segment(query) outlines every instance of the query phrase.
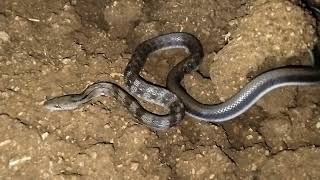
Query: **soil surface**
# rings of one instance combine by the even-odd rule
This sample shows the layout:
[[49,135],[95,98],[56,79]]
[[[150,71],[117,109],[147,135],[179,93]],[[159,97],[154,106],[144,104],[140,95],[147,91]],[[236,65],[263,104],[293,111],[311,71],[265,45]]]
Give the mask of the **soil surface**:
[[[73,111],[48,112],[43,106],[43,102],[49,98],[71,93],[78,93],[93,82],[100,81],[110,81],[123,86],[123,71],[135,47],[142,41],[163,33],[178,31],[190,32],[200,39],[205,51],[205,59],[199,71],[186,76],[183,83],[189,93],[201,102],[209,104],[224,101],[235,93],[256,75],[268,69],[288,64],[308,64],[310,59],[310,51],[317,40],[316,31],[316,21],[308,11],[296,1],[274,0],[193,0],[144,1],[140,0],[55,0],[0,0],[0,103],[0,179],[320,179],[320,110],[320,87],[312,86],[283,88],[270,93],[262,99],[251,109],[232,121],[221,124],[204,123],[186,116],[183,122],[165,132],[154,132],[142,125],[135,123],[133,116],[112,97],[99,98]],[[167,51],[152,55],[145,66],[141,76],[160,85],[165,85],[167,72],[186,55],[179,51]],[[150,110],[157,110],[157,107],[148,106]]]

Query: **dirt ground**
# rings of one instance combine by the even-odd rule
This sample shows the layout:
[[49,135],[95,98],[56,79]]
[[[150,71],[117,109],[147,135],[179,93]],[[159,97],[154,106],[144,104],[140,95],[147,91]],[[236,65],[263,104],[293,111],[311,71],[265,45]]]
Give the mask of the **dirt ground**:
[[[216,0],[212,1],[200,0],[191,1],[187,0],[150,1],[136,0],[55,0],[0,0],[0,179],[320,179],[320,110],[320,87],[290,87],[276,90],[266,96],[247,112],[232,121],[221,124],[203,123],[186,116],[181,124],[165,132],[154,132],[143,126],[135,123],[132,115],[113,98],[109,97],[101,98],[74,111],[50,112],[43,108],[43,102],[48,98],[65,94],[81,92],[88,85],[96,81],[110,81],[123,86],[123,71],[135,46],[144,40],[165,32],[184,31],[194,34],[201,40],[205,50],[205,61],[198,72],[193,73],[184,79],[184,85],[189,93],[203,103],[214,103],[223,101],[235,93],[247,82],[261,71],[287,64],[307,63],[310,58],[309,52],[317,40],[315,18],[295,1],[275,0]],[[167,73],[183,56],[180,52],[172,51],[154,54],[148,61],[142,74],[146,79],[164,86]]]

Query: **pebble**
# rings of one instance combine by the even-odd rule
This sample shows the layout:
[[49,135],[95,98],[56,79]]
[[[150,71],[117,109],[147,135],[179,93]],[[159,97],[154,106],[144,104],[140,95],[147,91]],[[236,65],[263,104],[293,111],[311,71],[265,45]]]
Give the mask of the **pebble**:
[[320,122],[317,122],[316,124],[316,128],[319,129],[320,127]]
[[10,37],[5,31],[0,31],[0,43],[1,41],[5,42],[9,41]]

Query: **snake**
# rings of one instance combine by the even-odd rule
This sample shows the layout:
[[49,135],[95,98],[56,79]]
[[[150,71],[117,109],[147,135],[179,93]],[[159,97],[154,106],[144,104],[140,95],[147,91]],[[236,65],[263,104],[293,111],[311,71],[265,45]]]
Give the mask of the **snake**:
[[[224,102],[216,104],[204,104],[196,100],[186,92],[181,83],[185,75],[197,70],[202,61],[204,55],[202,46],[200,42],[194,35],[183,32],[175,32],[158,36],[145,41],[138,45],[124,71],[124,79],[126,91],[119,86],[109,82],[97,82],[87,87],[82,93],[78,94],[66,95],[54,98],[45,102],[46,108],[50,110],[63,110],[74,109],[96,97],[103,96],[112,96],[124,104],[127,109],[136,117],[138,122],[156,130],[165,130],[177,124],[183,119],[186,114],[200,121],[219,123],[227,121],[235,118],[246,111],[251,107],[266,94],[275,89],[286,86],[299,85],[314,85],[320,83],[320,71],[318,66],[294,65],[286,66],[272,69],[258,75],[245,85],[240,91]],[[174,48],[183,48],[189,55],[181,61],[169,71],[166,83],[167,89],[161,86],[156,85],[143,79],[139,74],[143,67],[150,53],[161,50],[173,49]],[[165,115],[155,114],[144,109],[138,102],[139,98],[166,108],[169,112]]]
[[[185,117],[185,106],[179,97],[164,87],[149,82],[139,75],[149,55],[157,51],[172,49],[184,49],[189,55],[183,60],[185,63],[184,69],[185,73],[189,73],[195,69],[201,63],[193,63],[196,61],[201,61],[203,54],[202,46],[199,40],[194,35],[183,32],[174,32],[160,35],[144,41],[137,46],[134,51],[124,71],[124,79],[125,87],[123,88],[114,83],[104,81],[96,82],[88,86],[80,93],[72,94],[68,94],[52,98],[44,102],[44,107],[50,111],[73,110],[90,101],[101,96],[107,96],[115,98],[118,101],[133,115],[137,123],[143,124],[151,129],[158,131],[165,130],[179,123]],[[138,99],[159,105],[167,111],[167,114],[156,114],[145,109],[141,104]]]

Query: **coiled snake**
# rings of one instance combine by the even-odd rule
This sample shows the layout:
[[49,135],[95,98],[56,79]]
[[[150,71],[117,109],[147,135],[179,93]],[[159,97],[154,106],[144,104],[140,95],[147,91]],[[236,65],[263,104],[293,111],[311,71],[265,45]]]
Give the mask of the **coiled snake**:
[[[169,33],[145,41],[138,45],[133,54],[131,59],[124,72],[124,78],[126,89],[131,93],[129,94],[118,85],[108,82],[98,82],[88,86],[81,94],[71,94],[53,98],[45,102],[44,104],[46,108],[52,111],[77,109],[81,105],[91,100],[96,97],[103,96],[113,96],[118,100],[137,118],[138,122],[156,130],[164,130],[180,122],[184,118],[185,110],[183,103],[175,94],[162,87],[150,83],[143,79],[139,74],[145,63],[149,54],[156,51],[175,48],[184,48],[190,55],[184,59],[185,64],[182,68],[185,73],[188,73],[197,68],[203,56],[203,52],[201,44],[197,38],[190,34],[186,33]],[[144,109],[135,98],[140,98],[168,109],[169,113],[165,115],[161,115],[155,114]]]
[[[180,83],[184,76],[186,74],[197,69],[202,60],[203,56],[202,46],[198,39],[192,35],[187,33],[168,33],[142,42],[135,50],[130,61],[125,70],[124,77],[126,88],[130,92],[131,96],[119,86],[108,82],[98,82],[89,86],[80,94],[67,95],[54,98],[45,102],[45,107],[51,110],[63,110],[74,109],[96,97],[104,95],[114,97],[124,104],[131,113],[137,118],[139,122],[153,129],[160,130],[164,130],[178,123],[183,119],[185,112],[185,107],[187,113],[199,120],[211,122],[223,122],[234,118],[247,110],[264,95],[274,89],[285,86],[294,85],[308,85],[320,83],[320,73],[319,69],[312,66],[289,66],[273,69],[259,75],[250,82],[235,95],[225,102],[219,104],[209,105],[200,103],[186,93]],[[167,86],[170,91],[162,87],[149,83],[138,75],[143,67],[149,54],[155,51],[174,48],[184,48],[189,52],[189,56],[176,65],[169,73],[167,80]],[[165,115],[159,115],[149,112],[142,107],[135,98],[137,97],[167,108],[170,112]]]

